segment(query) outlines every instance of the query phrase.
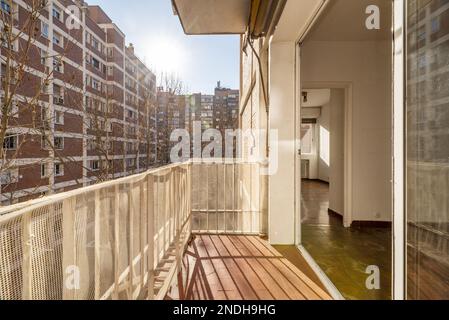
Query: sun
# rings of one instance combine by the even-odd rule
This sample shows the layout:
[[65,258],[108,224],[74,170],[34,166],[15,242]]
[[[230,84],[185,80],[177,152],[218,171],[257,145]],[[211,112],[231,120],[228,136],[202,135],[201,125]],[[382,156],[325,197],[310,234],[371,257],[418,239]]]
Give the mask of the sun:
[[167,73],[181,74],[183,73],[186,61],[186,52],[184,48],[174,39],[166,37],[156,39],[149,42],[146,49],[146,59],[148,64],[158,73],[162,72]]

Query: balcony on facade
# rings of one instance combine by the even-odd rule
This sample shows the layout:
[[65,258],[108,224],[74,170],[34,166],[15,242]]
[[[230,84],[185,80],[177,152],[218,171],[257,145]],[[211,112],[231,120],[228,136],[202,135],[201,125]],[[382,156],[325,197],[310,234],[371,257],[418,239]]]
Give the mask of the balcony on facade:
[[[299,269],[260,237],[262,220],[261,204],[263,200],[259,191],[261,164],[235,160],[206,161],[202,160],[172,165],[136,175],[0,209],[0,299],[105,299],[212,299],[330,299],[329,295],[312,273]],[[77,280],[70,285],[73,274]]]

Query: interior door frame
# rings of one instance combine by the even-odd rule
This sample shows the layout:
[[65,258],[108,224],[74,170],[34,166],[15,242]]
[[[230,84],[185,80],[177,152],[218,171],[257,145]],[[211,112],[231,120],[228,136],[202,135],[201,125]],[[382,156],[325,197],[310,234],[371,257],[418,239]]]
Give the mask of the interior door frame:
[[407,47],[406,30],[407,5],[406,0],[393,0],[393,80],[392,91],[393,89],[393,212],[392,217],[393,221],[392,236],[392,296],[394,300],[405,300],[407,297],[407,257],[406,240],[407,236],[406,223],[406,161],[406,112],[406,92],[405,88],[406,82],[406,51]]

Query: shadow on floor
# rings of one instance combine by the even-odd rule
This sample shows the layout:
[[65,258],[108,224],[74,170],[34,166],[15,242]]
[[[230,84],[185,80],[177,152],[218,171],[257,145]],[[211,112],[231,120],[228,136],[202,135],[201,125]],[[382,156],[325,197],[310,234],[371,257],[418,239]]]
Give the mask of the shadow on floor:
[[181,294],[178,298],[182,300],[313,300],[332,299],[325,290],[265,241],[257,237],[251,236],[202,235],[196,237],[189,248],[183,261],[183,273],[180,289]]

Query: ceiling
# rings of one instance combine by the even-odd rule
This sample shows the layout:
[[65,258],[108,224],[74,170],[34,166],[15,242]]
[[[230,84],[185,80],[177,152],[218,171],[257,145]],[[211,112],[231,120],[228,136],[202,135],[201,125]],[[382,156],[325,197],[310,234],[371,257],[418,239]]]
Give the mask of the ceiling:
[[322,107],[330,102],[331,93],[331,89],[307,89],[303,90],[303,92],[307,92],[307,102],[302,102],[301,107],[306,108]]
[[[392,0],[332,0],[318,19],[307,37],[307,40],[316,41],[374,41],[387,40],[391,37],[392,27],[391,21],[392,19],[392,13],[391,8],[392,4]],[[380,9],[380,18],[381,26],[380,30],[368,30],[365,25],[366,19],[370,16],[366,12],[366,8],[370,5],[377,5]]]
[[250,14],[250,6],[251,0],[172,0],[175,12],[179,17],[185,33],[190,35],[211,34],[241,34],[245,33]]

